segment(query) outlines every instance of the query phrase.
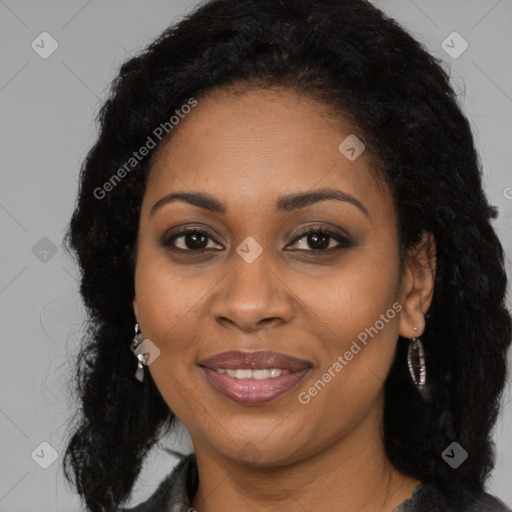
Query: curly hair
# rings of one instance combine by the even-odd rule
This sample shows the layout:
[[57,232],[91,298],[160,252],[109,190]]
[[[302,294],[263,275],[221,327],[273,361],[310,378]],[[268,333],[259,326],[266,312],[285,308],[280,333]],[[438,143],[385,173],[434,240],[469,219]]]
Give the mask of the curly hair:
[[[215,88],[239,84],[262,88],[276,86],[291,88],[319,100],[356,127],[379,173],[392,193],[397,214],[401,254],[416,245],[425,231],[433,234],[436,245],[437,270],[432,304],[424,335],[431,400],[424,402],[408,378],[404,343],[400,343],[385,386],[384,446],[394,467],[453,496],[462,489],[481,490],[495,461],[491,435],[500,407],[500,400],[506,377],[506,353],[511,341],[511,317],[504,304],[507,282],[502,248],[490,222],[498,213],[488,202],[482,189],[481,170],[469,124],[459,106],[448,75],[439,61],[401,27],[366,0],[211,0],[166,31],[137,56],[124,63],[99,114],[99,136],[82,165],[78,201],[66,237],[67,248],[75,254],[81,270],[81,293],[88,312],[88,330],[78,356],[76,386],[80,404],[72,423],[64,463],[65,477],[73,484],[91,511],[112,511],[129,498],[148,451],[173,425],[174,416],[148,373],[142,385],[134,379],[135,359],[129,348],[135,320],[133,310],[135,256],[139,211],[154,149],[100,200],[96,191],[140,148],[155,129],[191,97],[199,98]],[[470,453],[466,462],[455,471],[444,462],[440,453],[455,440]]]

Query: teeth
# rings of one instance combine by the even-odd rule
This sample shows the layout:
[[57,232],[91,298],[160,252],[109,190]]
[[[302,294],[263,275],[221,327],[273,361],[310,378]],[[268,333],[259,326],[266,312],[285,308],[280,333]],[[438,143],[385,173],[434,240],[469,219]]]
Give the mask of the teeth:
[[234,376],[238,379],[247,379],[252,377],[252,370],[250,369],[237,369],[235,370],[235,374]]
[[265,379],[270,377],[270,370],[268,369],[260,369],[256,370],[252,370],[252,377],[255,379]]
[[277,377],[288,374],[290,372],[288,370],[275,368],[269,369],[257,369],[253,370],[249,369],[229,369],[219,368],[215,371],[222,374],[226,373],[228,376],[239,379],[251,379],[249,378],[260,380],[264,379]]

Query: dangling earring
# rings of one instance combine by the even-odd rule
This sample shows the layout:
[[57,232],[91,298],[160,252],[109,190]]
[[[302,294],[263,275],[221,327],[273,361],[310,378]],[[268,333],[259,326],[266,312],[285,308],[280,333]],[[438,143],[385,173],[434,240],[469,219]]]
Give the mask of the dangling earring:
[[426,399],[426,371],[425,356],[422,342],[419,338],[413,337],[410,342],[408,349],[408,358],[407,356],[409,370],[412,380],[423,399]]
[[148,365],[146,358],[143,351],[143,339],[139,327],[138,322],[135,325],[135,335],[132,341],[130,348],[133,353],[137,357],[138,361],[137,369],[135,373],[135,378],[141,382],[143,382],[144,376],[144,365]]

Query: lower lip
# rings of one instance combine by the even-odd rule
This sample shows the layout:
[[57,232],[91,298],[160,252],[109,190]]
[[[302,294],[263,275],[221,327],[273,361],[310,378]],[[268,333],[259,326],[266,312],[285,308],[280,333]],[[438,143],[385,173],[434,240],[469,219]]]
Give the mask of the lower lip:
[[290,373],[276,377],[264,379],[238,379],[230,376],[225,373],[223,374],[209,368],[202,367],[210,384],[218,391],[235,402],[247,405],[254,405],[268,402],[290,390],[297,385],[299,381],[303,379],[309,371],[309,368],[299,371]]

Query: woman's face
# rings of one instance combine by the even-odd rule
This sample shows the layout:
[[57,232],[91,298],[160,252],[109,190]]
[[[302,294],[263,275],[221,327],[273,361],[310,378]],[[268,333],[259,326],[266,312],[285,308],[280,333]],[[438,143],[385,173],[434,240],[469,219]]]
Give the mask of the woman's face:
[[[166,403],[189,430],[197,452],[200,448],[232,459],[274,464],[295,461],[311,456],[351,436],[361,440],[377,430],[382,417],[383,385],[392,361],[399,333],[409,338],[422,333],[421,299],[413,291],[413,273],[406,268],[401,276],[395,212],[391,195],[371,170],[368,152],[359,154],[352,137],[339,147],[353,131],[328,115],[328,107],[285,89],[254,90],[236,94],[219,89],[199,99],[197,107],[174,128],[171,139],[156,152],[141,209],[137,257],[134,308],[144,338],[151,340],[161,353],[148,368]],[[337,199],[311,195],[320,189],[338,194]],[[192,200],[171,199],[169,194],[191,194]],[[199,234],[178,234],[185,228],[197,228]],[[208,201],[193,199],[194,194],[208,195]],[[316,227],[321,233],[303,233]]]

